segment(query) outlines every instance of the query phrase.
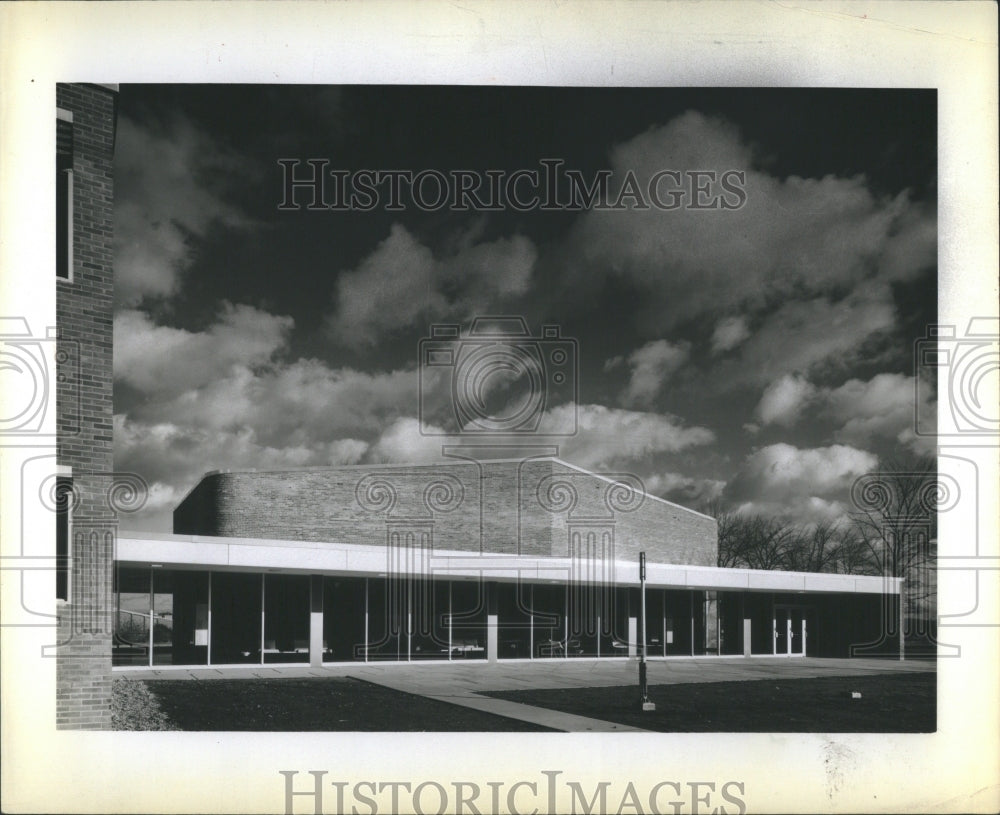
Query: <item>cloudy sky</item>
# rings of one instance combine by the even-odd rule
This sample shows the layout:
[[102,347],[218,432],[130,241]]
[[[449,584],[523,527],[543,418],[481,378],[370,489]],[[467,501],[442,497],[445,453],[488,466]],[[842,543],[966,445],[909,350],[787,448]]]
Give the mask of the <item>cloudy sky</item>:
[[[852,481],[883,462],[929,451],[926,438],[913,434],[914,410],[933,411],[934,392],[913,379],[913,345],[936,315],[936,102],[932,90],[630,89],[122,85],[116,158],[115,469],[140,473],[152,487],[145,511],[122,521],[125,528],[170,531],[172,509],[206,471],[438,460],[448,421],[443,415],[423,415],[429,434],[420,432],[419,344],[434,323],[468,323],[478,315],[523,315],[533,335],[552,323],[575,342],[579,373],[567,386],[547,391],[546,420],[576,420],[576,435],[531,439],[558,444],[562,459],[598,471],[635,473],[653,493],[695,508],[709,502],[809,521],[843,515]],[[285,159],[324,159],[333,170],[466,171],[505,178],[553,158],[588,181],[610,170],[609,196],[590,207],[422,209],[409,199],[394,209],[384,194],[371,209],[307,209],[308,191],[296,193],[300,208],[282,209]],[[681,206],[640,208],[634,195],[621,210],[599,206],[619,197],[631,172],[642,186],[663,169],[680,174]],[[691,172],[738,173],[740,196],[729,194],[719,208],[692,208]],[[500,372],[486,394],[501,413],[524,397]],[[709,182],[702,205],[720,191]]]

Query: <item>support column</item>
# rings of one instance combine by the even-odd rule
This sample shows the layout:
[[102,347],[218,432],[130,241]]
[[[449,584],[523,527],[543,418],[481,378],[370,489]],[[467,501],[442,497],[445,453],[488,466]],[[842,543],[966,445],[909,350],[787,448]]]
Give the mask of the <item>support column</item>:
[[746,609],[746,593],[742,591],[740,596],[741,604],[741,617],[743,621],[743,632],[742,645],[743,654],[746,658],[752,655],[752,617],[748,617]]
[[310,600],[309,657],[310,667],[322,667],[323,653],[323,578],[319,575],[310,575]]
[[498,614],[487,614],[487,658],[490,663],[495,663],[498,659]]
[[900,583],[897,596],[899,641],[899,657],[900,661],[905,661],[905,638],[904,625],[905,621],[904,594],[903,590],[904,586]]
[[628,658],[635,658],[637,654],[638,633],[637,618],[630,616],[628,620]]

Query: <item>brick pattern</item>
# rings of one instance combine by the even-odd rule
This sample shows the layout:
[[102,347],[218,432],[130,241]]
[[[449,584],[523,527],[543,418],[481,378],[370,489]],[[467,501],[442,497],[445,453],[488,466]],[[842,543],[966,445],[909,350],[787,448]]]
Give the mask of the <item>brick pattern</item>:
[[112,580],[116,519],[108,500],[113,464],[112,330],[113,270],[113,159],[116,93],[100,86],[59,84],[56,91],[57,106],[73,113],[73,280],[55,280],[59,352],[57,378],[58,463],[71,468],[77,501],[72,513],[70,601],[59,608],[59,648],[57,662],[57,727],[75,729],[106,729],[110,727]]
[[[548,459],[544,460],[467,462],[416,466],[373,465],[310,470],[217,473],[205,476],[174,511],[174,532],[181,534],[322,541],[353,544],[380,545],[386,541],[386,521],[433,519],[434,547],[438,549],[566,557],[571,554],[571,533],[592,530],[613,535],[615,558],[634,560],[643,549],[653,562],[714,566],[717,558],[717,525],[714,519],[647,496],[636,509],[616,508],[609,482]],[[461,492],[461,503],[436,512],[425,499],[434,485]],[[560,484],[566,484],[575,501],[571,509],[546,497]],[[380,503],[390,492],[395,500]]]

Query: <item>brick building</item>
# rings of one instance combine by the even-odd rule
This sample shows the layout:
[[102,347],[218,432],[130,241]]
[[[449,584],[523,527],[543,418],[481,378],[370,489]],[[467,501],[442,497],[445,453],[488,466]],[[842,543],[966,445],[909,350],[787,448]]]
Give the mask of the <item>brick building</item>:
[[[431,466],[372,465],[266,472],[219,472],[207,474],[174,510],[174,535],[124,535],[118,545],[116,666],[311,663],[474,659],[493,660],[635,657],[644,643],[650,659],[701,655],[844,656],[900,646],[885,635],[896,627],[900,581],[873,577],[717,568],[717,525],[715,519],[645,493],[634,475],[592,473],[551,457],[456,461]],[[639,552],[646,552],[646,637],[642,640]]]
[[56,90],[57,120],[56,282],[57,330],[57,457],[60,498],[57,528],[57,580],[59,641],[57,665],[57,727],[78,729],[107,728],[110,724],[110,710],[113,558],[117,524],[114,510],[112,413],[113,171],[117,92],[114,86],[83,84],[58,84]]

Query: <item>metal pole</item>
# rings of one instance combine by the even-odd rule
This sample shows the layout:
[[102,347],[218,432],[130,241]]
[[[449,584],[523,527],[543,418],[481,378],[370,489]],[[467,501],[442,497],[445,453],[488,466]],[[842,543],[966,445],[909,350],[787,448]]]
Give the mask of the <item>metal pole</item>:
[[646,571],[645,552],[640,552],[639,572],[640,580],[640,596],[641,600],[640,607],[640,639],[639,648],[640,660],[639,669],[641,710],[646,711],[655,711],[655,704],[649,700],[647,678],[646,649],[647,636],[646,629],[646,602],[645,587]]

